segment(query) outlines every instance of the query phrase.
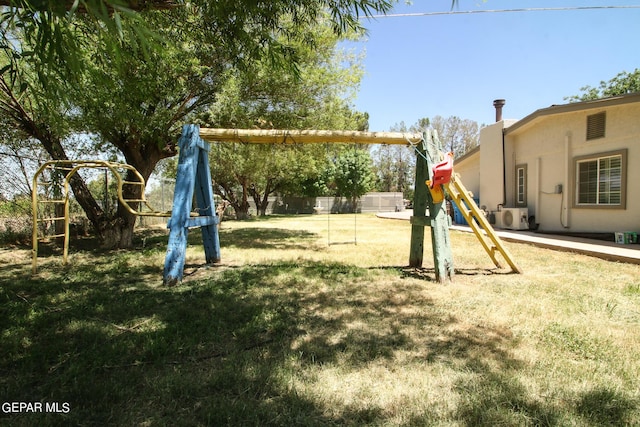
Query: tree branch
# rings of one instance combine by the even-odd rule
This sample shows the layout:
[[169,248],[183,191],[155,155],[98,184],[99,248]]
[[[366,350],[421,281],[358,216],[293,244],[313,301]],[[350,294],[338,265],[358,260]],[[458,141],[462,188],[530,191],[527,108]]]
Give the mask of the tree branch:
[[[129,0],[123,3],[127,9],[138,12],[149,10],[168,10],[177,8],[182,6],[177,0]],[[95,1],[88,4],[79,3],[77,7],[76,12],[85,14],[94,12],[93,8],[98,9],[102,6],[100,3],[104,4],[110,12],[115,9],[113,2],[109,0],[103,0],[101,1]],[[48,2],[29,1],[30,9],[43,12],[47,10]],[[74,0],[59,0],[57,7],[58,11],[63,9],[67,11],[71,10],[75,2]],[[0,0],[0,6],[19,7],[21,2],[14,0]]]

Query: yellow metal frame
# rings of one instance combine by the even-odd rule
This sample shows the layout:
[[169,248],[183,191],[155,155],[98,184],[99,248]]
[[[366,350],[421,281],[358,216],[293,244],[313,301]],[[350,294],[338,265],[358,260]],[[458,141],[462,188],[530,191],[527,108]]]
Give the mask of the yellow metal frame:
[[514,261],[512,256],[502,243],[483,213],[479,208],[473,199],[471,193],[465,188],[460,179],[459,175],[454,173],[450,182],[443,185],[457,206],[485,250],[498,268],[503,268],[496,257],[496,252],[499,252],[511,268],[513,272],[522,273],[521,269]]
[[[137,216],[170,217],[172,212],[162,212],[154,210],[149,204],[145,197],[145,181],[141,174],[131,165],[113,162],[97,160],[84,161],[80,160],[53,160],[43,164],[34,175],[32,189],[32,204],[33,220],[32,243],[32,271],[35,275],[37,269],[38,237],[38,223],[49,220],[58,221],[64,220],[64,233],[51,236],[52,238],[64,237],[63,254],[63,263],[67,264],[69,239],[69,179],[79,170],[85,168],[101,168],[109,170],[115,177],[118,183],[117,193],[120,204],[130,213]],[[62,199],[52,200],[38,200],[38,187],[43,184],[38,180],[45,170],[54,170],[65,171]],[[64,217],[38,218],[38,203],[64,203]],[[125,199],[123,195],[123,185],[136,185],[141,187],[141,199]],[[128,181],[123,178],[120,171],[125,170],[132,172],[137,181]],[[144,207],[149,210],[134,210],[129,203],[140,203],[141,209]]]

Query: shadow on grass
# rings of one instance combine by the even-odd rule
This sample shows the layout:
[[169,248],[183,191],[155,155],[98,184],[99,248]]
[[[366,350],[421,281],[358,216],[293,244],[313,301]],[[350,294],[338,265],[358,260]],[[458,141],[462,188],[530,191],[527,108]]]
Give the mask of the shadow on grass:
[[586,419],[590,421],[593,426],[612,426],[632,425],[630,418],[631,412],[638,409],[638,400],[630,398],[616,390],[603,387],[593,389],[585,392],[580,396],[577,406],[577,412]]
[[[3,352],[0,361],[0,393],[5,401],[68,402],[71,410],[65,414],[0,414],[0,421],[18,425],[341,425],[385,424],[391,421],[385,407],[347,405],[338,412],[294,386],[312,372],[329,366],[363,370],[371,363],[382,363],[395,368],[394,354],[405,351],[420,363],[444,363],[475,374],[470,381],[458,383],[462,403],[454,419],[466,425],[513,425],[504,411],[484,413],[489,408],[509,406],[509,414],[524,415],[536,425],[554,425],[554,409],[531,399],[515,375],[522,363],[509,354],[516,341],[508,331],[459,321],[422,294],[422,284],[387,286],[368,284],[377,272],[341,263],[309,262],[279,262],[218,270],[210,277],[171,288],[151,286],[139,277],[157,273],[162,267],[130,264],[125,255],[114,255],[103,261],[53,272],[48,278],[13,281],[0,289],[0,320]],[[426,425],[435,420],[427,407],[408,422],[412,425]]]
[[[436,281],[436,273],[435,268],[431,267],[389,266],[387,267],[373,267],[372,270],[393,270],[398,272],[403,278],[411,278],[428,281]],[[501,275],[512,274],[512,272],[498,269],[485,269],[480,268],[476,269],[454,269],[455,275],[473,276],[478,275]]]
[[[109,255],[120,252],[136,252],[142,250],[166,250],[168,239],[168,231],[160,228],[145,228],[141,229],[137,229],[134,236],[132,248],[126,249],[112,249],[102,247],[100,241],[94,236],[82,237],[71,237],[69,244],[69,255],[80,253],[87,253],[95,255]],[[63,249],[63,243],[62,239],[54,239],[47,241],[40,241],[38,245],[38,258],[62,257]],[[201,235],[198,229],[197,235],[189,236],[188,243],[202,245]],[[31,249],[33,243],[29,242],[19,249]]]
[[455,268],[455,275],[473,276],[484,275],[505,275],[518,274],[510,270],[495,268],[485,268],[465,269]]
[[[524,425],[539,426],[547,426],[574,425],[576,420],[582,418],[580,424],[594,427],[636,425],[632,418],[634,412],[638,411],[638,400],[616,391],[605,388],[597,388],[579,395],[576,407],[567,408],[574,413],[546,404],[542,401],[528,397],[528,393],[510,372],[497,371],[481,364],[474,367],[481,374],[471,381],[458,383],[459,392],[464,398],[458,412],[458,417],[468,426]],[[476,393],[479,389],[483,390],[482,394]]]
[[[230,247],[249,249],[307,249],[319,236],[318,234],[302,230],[292,230],[279,228],[259,227],[231,229],[221,228],[219,232],[221,248]],[[166,250],[169,231],[159,228],[137,229],[133,243],[133,247],[128,251],[136,251],[142,249],[159,249]],[[79,252],[90,252],[96,254],[100,254],[112,252],[112,250],[101,248],[98,240],[94,237],[71,238],[70,245],[70,253]],[[43,257],[56,256],[62,256],[62,242],[40,242],[39,247],[39,256]],[[202,234],[199,228],[189,229],[187,244],[191,246],[202,246]]]
[[251,227],[253,228],[229,229],[220,229],[220,236],[221,247],[232,247],[246,249],[308,249],[319,236],[318,234],[302,230],[293,230],[277,228],[269,228]]

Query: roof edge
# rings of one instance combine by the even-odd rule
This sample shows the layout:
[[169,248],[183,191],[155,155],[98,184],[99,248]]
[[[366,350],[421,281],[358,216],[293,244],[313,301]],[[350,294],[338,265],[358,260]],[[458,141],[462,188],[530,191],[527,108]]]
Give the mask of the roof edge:
[[480,151],[480,145],[477,145],[477,146],[470,150],[465,153],[459,157],[455,159],[454,158],[454,162],[458,162],[463,161]]
[[557,105],[553,105],[549,107],[537,110],[508,127],[504,131],[505,134],[513,133],[522,127],[534,121],[538,118],[555,114],[560,114],[613,106],[631,103],[640,102],[640,92],[636,92],[627,94],[593,100]]

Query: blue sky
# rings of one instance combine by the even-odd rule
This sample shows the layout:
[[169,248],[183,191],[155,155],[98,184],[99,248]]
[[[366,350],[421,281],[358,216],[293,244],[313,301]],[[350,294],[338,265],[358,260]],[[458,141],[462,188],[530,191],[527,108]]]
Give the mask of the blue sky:
[[[564,97],[578,94],[584,85],[597,86],[601,80],[609,80],[621,71],[632,71],[640,66],[640,9],[624,9],[488,13],[411,17],[385,17],[363,22],[369,31],[366,39],[356,44],[356,49],[364,49],[366,53],[364,64],[366,73],[355,101],[356,109],[370,113],[370,131],[385,131],[402,120],[409,126],[422,117],[453,116],[474,120],[481,124],[490,124],[495,120],[494,99],[505,98],[504,118],[520,119],[540,108],[566,103]],[[520,0],[459,0],[453,11],[490,10],[524,8],[604,6],[640,6],[640,0],[581,1],[563,0]],[[410,6],[401,0],[392,13],[446,12],[451,10],[451,0],[414,0]]]

